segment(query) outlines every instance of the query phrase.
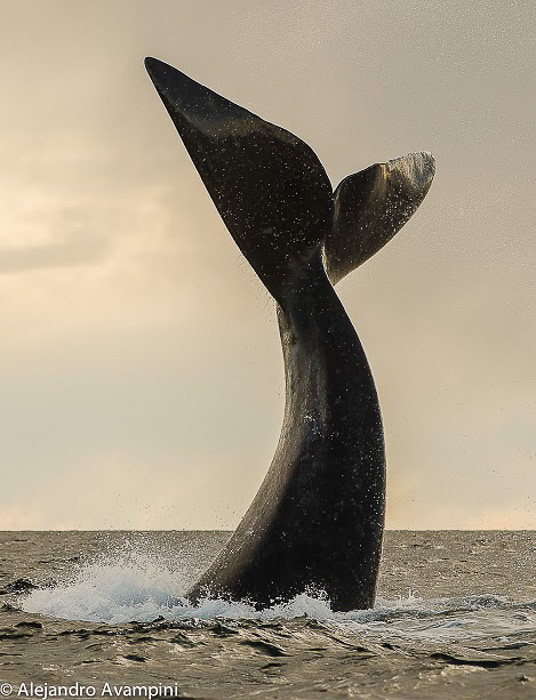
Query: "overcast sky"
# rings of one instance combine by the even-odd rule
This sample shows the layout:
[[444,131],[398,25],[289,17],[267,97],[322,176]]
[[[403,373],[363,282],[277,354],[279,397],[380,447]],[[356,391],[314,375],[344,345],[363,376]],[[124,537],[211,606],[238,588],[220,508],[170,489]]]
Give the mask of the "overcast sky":
[[384,417],[388,460],[388,528],[536,528],[536,222],[535,205],[536,80],[535,61],[536,7],[534,2],[314,0],[32,1],[3,2],[0,50],[0,529],[234,528],[268,469],[279,433],[283,407],[283,373],[273,303],[227,233],[144,70],[144,55],[160,57],[227,97],[299,135],[316,150],[335,186],[346,175],[376,162],[417,150],[432,150],[438,163],[435,182],[421,209],[389,245],[337,287],[366,350],[377,383]]

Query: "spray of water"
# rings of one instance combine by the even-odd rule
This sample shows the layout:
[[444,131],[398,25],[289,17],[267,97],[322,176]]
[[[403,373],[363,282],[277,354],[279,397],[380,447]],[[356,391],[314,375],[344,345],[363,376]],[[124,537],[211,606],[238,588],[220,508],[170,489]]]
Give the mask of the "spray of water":
[[43,614],[49,617],[107,623],[112,625],[134,621],[149,622],[161,617],[172,622],[190,619],[207,620],[222,618],[229,620],[290,620],[303,616],[382,639],[461,640],[489,631],[509,633],[516,629],[536,628],[536,603],[515,604],[500,596],[486,595],[470,595],[454,598],[424,599],[412,591],[393,600],[379,599],[373,609],[341,613],[332,611],[328,599],[321,594],[300,594],[287,603],[275,603],[269,608],[260,611],[248,602],[232,602],[222,599],[204,599],[194,606],[183,596],[192,580],[192,568],[188,556],[177,559],[157,553],[137,543],[132,544],[127,541],[118,549],[111,551],[76,569],[55,585],[34,590],[20,604],[26,612]]

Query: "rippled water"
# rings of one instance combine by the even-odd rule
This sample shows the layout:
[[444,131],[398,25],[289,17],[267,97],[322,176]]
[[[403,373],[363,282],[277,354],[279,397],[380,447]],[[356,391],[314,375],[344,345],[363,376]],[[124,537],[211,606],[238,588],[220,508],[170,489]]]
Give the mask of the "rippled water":
[[247,602],[233,603],[222,600],[204,600],[195,608],[182,597],[185,590],[216,553],[229,533],[71,533],[2,533],[1,540],[4,630],[0,667],[13,681],[25,674],[37,679],[65,677],[68,668],[69,679],[90,674],[94,680],[152,678],[154,682],[179,681],[186,686],[184,697],[306,697],[321,691],[324,697],[349,697],[366,691],[365,697],[452,697],[454,683],[459,697],[480,697],[485,683],[487,697],[536,697],[536,593],[534,571],[536,560],[536,532],[389,532],[386,536],[378,599],[373,610],[332,613],[328,600],[303,594],[290,601],[259,612]]

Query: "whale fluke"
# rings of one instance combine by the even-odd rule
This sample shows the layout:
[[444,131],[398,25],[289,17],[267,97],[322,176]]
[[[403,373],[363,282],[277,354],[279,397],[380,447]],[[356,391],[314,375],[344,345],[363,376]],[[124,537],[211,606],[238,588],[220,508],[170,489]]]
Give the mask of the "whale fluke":
[[343,180],[334,193],[321,163],[309,146],[289,132],[266,121],[222,97],[157,59],[147,58],[147,70],[231,235],[276,301],[286,380],[286,405],[280,439],[269,470],[251,506],[217,558],[186,594],[193,603],[206,594],[249,600],[261,608],[308,590],[326,592],[334,611],[368,607],[374,603],[384,523],[385,457],[381,412],[372,374],[358,337],[332,285],[379,250],[403,226],[427,193],[435,170],[431,154],[417,153],[370,167]]
[[146,68],[206,187],[228,229],[243,253],[273,296],[282,303],[281,286],[288,282],[289,271],[297,265],[301,265],[318,250],[325,237],[332,215],[332,189],[326,173],[317,156],[309,146],[289,132],[268,122],[194,81],[176,69],[154,58],[145,58]]
[[325,243],[325,258],[328,274],[334,284],[359,266],[382,248],[402,227],[414,213],[430,189],[435,171],[435,160],[430,152],[418,152],[382,163],[378,163],[345,178],[336,188],[334,196],[334,222],[327,235]]

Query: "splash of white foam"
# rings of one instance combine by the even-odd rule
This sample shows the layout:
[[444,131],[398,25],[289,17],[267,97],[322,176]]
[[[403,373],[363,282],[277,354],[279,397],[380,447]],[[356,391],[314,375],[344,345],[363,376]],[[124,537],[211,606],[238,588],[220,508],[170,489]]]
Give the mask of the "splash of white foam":
[[23,601],[22,608],[28,612],[41,613],[48,616],[74,620],[99,621],[114,624],[136,620],[147,621],[159,616],[162,610],[170,610],[177,599],[176,590],[182,583],[180,576],[151,557],[141,554],[135,555],[123,553],[119,555],[116,561],[98,561],[81,567],[73,573],[72,578],[54,586],[35,590]]
[[382,637],[437,639],[467,638],[491,625],[495,630],[536,627],[534,616],[536,605],[516,606],[500,596],[476,595],[453,598],[423,599],[411,593],[396,600],[378,599],[374,609],[345,612],[333,612],[326,597],[302,594],[287,603],[279,603],[260,611],[247,602],[232,602],[221,599],[203,599],[195,607],[183,596],[188,584],[188,575],[180,566],[153,555],[126,549],[79,568],[70,579],[51,587],[33,590],[21,603],[25,611],[58,618],[118,624],[132,621],[149,622],[161,617],[171,621],[190,619],[213,620],[217,618],[232,620],[255,619],[262,621],[278,619],[291,619],[304,616],[330,624]]
[[260,611],[247,602],[232,602],[222,599],[203,599],[194,607],[184,596],[185,578],[182,572],[172,569],[150,555],[129,553],[119,557],[117,561],[100,561],[80,567],[69,581],[53,586],[34,590],[22,602],[22,608],[27,612],[43,614],[50,617],[117,624],[133,621],[148,622],[160,617],[170,620],[193,618],[208,620],[219,618],[269,620],[279,618],[290,619],[305,615],[318,619],[328,619],[333,616],[327,599],[301,594],[288,603],[276,604],[270,608]]

